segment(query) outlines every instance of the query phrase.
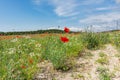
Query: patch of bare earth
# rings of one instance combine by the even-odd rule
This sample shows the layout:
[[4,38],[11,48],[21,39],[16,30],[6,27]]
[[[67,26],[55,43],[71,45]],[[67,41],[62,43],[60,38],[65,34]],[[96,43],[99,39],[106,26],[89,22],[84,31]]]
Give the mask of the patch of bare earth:
[[[71,70],[67,72],[55,71],[53,68],[52,64],[49,63],[51,62],[44,62],[40,64],[39,65],[39,66],[43,71],[37,75],[35,80],[100,80],[99,77],[99,73],[97,72],[97,68],[100,66],[104,66],[104,67],[109,69],[109,73],[113,75],[111,75],[111,80],[120,80],[120,60],[114,55],[118,54],[118,51],[113,46],[109,44],[110,45],[106,45],[105,49],[98,50],[92,51],[87,51],[93,55],[94,56],[89,56],[89,54],[86,58],[84,55],[81,57],[80,57],[74,61],[76,62],[74,68]],[[99,53],[101,52],[107,55],[109,63],[108,61],[108,64],[101,65],[101,64],[96,62],[96,59],[97,61],[99,57],[100,59]],[[83,54],[85,54],[84,52]]]

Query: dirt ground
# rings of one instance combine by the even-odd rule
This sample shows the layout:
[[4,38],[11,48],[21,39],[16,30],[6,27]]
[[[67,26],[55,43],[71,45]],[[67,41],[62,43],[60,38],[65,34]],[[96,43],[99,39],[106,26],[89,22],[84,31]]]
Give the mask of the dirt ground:
[[[86,53],[84,53],[83,52],[84,56],[82,57],[78,57],[80,58],[75,59],[75,67],[69,71],[65,72],[58,71],[54,70],[52,64],[50,62],[46,61],[42,62],[43,63],[38,64],[38,68],[39,66],[42,70],[42,72],[37,74],[35,78],[35,80],[100,80],[100,73],[96,70],[100,67],[103,67],[109,70],[107,71],[109,74],[111,78],[111,80],[120,80],[120,58],[115,55],[119,54],[116,48],[114,47],[110,44],[109,45],[105,45],[105,48],[103,49],[91,51],[86,51]],[[100,53],[104,53],[106,56],[106,58],[108,62],[105,64],[101,64],[98,62],[97,61],[100,57]],[[86,54],[87,52],[87,54],[89,53],[90,55],[85,55]],[[105,80],[104,78],[103,80]]]

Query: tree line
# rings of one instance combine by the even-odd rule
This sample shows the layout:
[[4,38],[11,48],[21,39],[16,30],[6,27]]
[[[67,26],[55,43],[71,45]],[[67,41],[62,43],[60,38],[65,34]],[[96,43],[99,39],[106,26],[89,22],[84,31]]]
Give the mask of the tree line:
[[[37,34],[50,33],[66,33],[62,30],[54,29],[51,29],[47,30],[43,30],[31,31],[22,31],[16,32],[18,31],[10,32],[0,32],[0,35],[19,35],[32,34]],[[70,33],[73,33],[71,30]]]

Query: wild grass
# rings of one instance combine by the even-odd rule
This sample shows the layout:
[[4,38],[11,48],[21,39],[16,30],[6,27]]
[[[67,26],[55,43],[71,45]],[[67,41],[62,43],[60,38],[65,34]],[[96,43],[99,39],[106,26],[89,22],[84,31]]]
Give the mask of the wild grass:
[[104,64],[109,64],[109,60],[106,54],[102,52],[99,53],[99,58],[95,61],[103,65]]
[[[37,64],[41,61],[48,60],[52,63],[55,69],[64,71],[68,70],[74,66],[73,63],[73,58],[78,56],[81,55],[81,51],[82,52],[86,49],[97,49],[101,47],[105,44],[106,44],[110,43],[111,39],[111,37],[109,34],[105,33],[98,33],[86,32],[84,33],[78,34],[77,36],[75,35],[63,34],[63,36],[67,36],[69,38],[69,42],[65,43],[61,42],[60,37],[61,33],[60,35],[51,36],[48,36],[31,38],[26,37],[22,38],[13,37],[12,39],[8,39],[0,40],[0,69],[0,80],[16,80],[20,79],[25,80],[29,80],[33,78],[35,74],[38,70]],[[106,59],[104,57],[103,59],[99,59],[98,62],[103,63],[107,63]],[[89,53],[84,54],[89,57],[92,56],[92,55],[93,54]],[[100,54],[100,56],[104,56],[104,54]],[[117,39],[118,41],[116,42],[119,42],[119,39]],[[114,40],[113,37],[112,39]]]
[[111,77],[109,73],[109,69],[108,69],[104,67],[98,67],[97,70],[99,74],[99,79],[102,80],[111,80]]
[[26,79],[28,80],[32,78],[38,69],[37,68],[37,64],[42,60],[49,60],[53,65],[55,69],[60,69],[64,71],[65,71],[71,68],[72,66],[73,60],[72,62],[71,58],[74,57],[78,56],[83,49],[84,48],[82,43],[80,39],[74,36],[68,36],[70,39],[71,40],[67,43],[62,43],[59,36],[45,36],[47,37],[35,38],[16,38],[9,40],[1,40],[0,43],[1,43],[0,48],[0,59],[1,63],[0,68],[1,66],[0,73],[0,79],[7,80],[22,79]]
[[[116,33],[114,37],[114,38],[113,42],[114,40],[114,44],[115,46],[116,44],[117,48],[120,48],[120,34],[118,33]],[[119,50],[120,50],[120,49],[119,49]]]
[[39,43],[38,42],[34,40],[30,39],[21,39],[17,40],[13,39],[15,40],[8,40],[0,41],[2,43],[1,47],[2,47],[0,51],[1,51],[0,54],[0,59],[1,63],[0,68],[1,66],[0,73],[0,79],[5,80],[23,79],[31,79],[34,74],[34,72],[37,70],[37,66],[36,65],[39,61],[38,57],[39,59],[40,57],[41,48],[40,46],[38,47],[35,45]]
[[106,57],[103,57],[99,58],[95,61],[103,65],[104,64],[108,64],[109,62],[108,58]]
[[102,44],[106,44],[110,42],[109,39],[109,34],[101,33],[87,32],[86,32],[82,34],[81,37],[82,41],[87,49],[97,49],[101,47],[102,46],[104,45]]
[[101,52],[99,54],[100,57],[107,57],[107,55],[105,53]]

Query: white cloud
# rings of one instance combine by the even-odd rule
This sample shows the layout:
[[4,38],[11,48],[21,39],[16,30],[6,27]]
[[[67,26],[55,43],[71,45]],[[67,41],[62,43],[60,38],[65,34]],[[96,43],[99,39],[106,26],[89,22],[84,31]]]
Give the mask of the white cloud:
[[70,27],[69,29],[72,31],[83,31],[83,28],[75,27]]
[[51,6],[55,7],[54,8],[53,11],[59,16],[65,17],[76,16],[79,14],[80,14],[80,9],[82,8],[79,8],[86,5],[97,4],[101,3],[105,0],[33,0],[34,4],[39,5],[40,5],[43,1],[48,3],[52,5]]
[[41,0],[32,0],[34,4],[39,5],[41,2]]
[[69,16],[73,16],[79,14],[78,10],[77,12],[76,9],[78,5],[77,0],[32,0],[35,5],[39,5],[43,3],[44,1],[44,4],[48,3],[55,8],[52,10],[59,16],[63,16],[64,17]]
[[111,24],[103,24],[99,25],[95,24],[97,25],[92,25],[91,31],[96,32],[106,31],[110,30],[114,30],[116,28],[115,25]]
[[119,20],[120,18],[120,12],[111,12],[113,13],[109,13],[100,15],[96,15],[88,17],[84,19],[80,20],[80,23],[91,24],[100,24],[114,22],[112,21]]
[[115,3],[120,3],[120,0],[114,0],[117,2]]
[[108,10],[114,10],[119,8],[115,6],[110,6],[112,7],[103,7],[97,8],[95,9],[99,11]]
[[67,1],[63,0],[52,0],[53,4],[55,7],[54,12],[55,10],[55,13],[59,16],[65,16],[63,17],[68,16],[73,16],[79,14],[78,10],[77,12],[76,9],[78,5],[79,4],[75,1],[77,0],[65,0]]
[[[69,27],[70,31],[83,31],[83,28],[77,27],[71,27],[73,26]],[[63,27],[57,28],[59,27],[50,27],[47,29],[58,29],[63,30],[64,28]]]
[[105,1],[103,0],[52,0],[55,7],[55,9],[54,10],[57,15],[60,16],[66,17],[67,16],[75,16],[79,14],[80,14],[80,12],[79,8],[86,5],[97,4],[99,4]]
[[101,7],[103,8],[96,8],[96,10],[107,10],[111,8]]
[[104,10],[109,10],[114,8],[108,7],[99,7],[101,8],[97,8],[95,9],[101,11]]
[[81,5],[86,5],[95,4],[99,4],[105,1],[106,0],[84,0]]

